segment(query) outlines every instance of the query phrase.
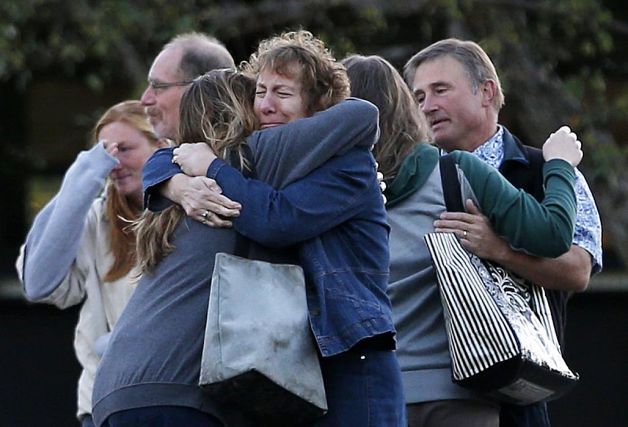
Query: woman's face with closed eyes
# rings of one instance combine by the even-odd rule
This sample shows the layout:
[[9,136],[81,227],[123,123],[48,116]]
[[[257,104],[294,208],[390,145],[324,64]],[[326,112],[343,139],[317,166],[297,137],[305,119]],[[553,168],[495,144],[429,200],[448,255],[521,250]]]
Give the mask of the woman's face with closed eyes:
[[297,119],[309,116],[306,106],[306,101],[303,95],[302,86],[301,82],[294,77],[290,77],[271,70],[265,70],[260,72],[257,79],[255,100],[254,101],[254,110],[260,124],[260,128],[263,129],[285,124]]

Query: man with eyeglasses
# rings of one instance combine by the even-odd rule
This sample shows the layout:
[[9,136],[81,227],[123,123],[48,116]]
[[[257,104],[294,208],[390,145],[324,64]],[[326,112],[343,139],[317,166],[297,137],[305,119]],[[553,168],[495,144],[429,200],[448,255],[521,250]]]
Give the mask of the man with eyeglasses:
[[179,118],[179,107],[181,98],[184,92],[193,79],[213,69],[236,67],[231,55],[224,46],[215,38],[199,33],[185,33],[175,37],[165,45],[155,59],[148,74],[148,85],[141,98],[142,105],[146,106],[146,111],[155,132],[159,137],[174,140],[176,136]]

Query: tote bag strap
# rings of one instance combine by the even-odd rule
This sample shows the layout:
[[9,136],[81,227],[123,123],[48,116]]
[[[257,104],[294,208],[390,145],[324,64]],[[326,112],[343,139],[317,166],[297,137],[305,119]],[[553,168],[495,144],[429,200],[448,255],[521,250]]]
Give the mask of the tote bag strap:
[[[243,175],[247,178],[255,178],[255,167],[253,160],[252,152],[248,144],[244,143],[241,146],[242,152],[242,156],[239,155],[238,150],[230,150],[228,156],[230,165],[240,170]],[[234,255],[239,256],[244,258],[248,258],[250,251],[250,240],[236,231],[236,240],[235,244]]]
[[439,158],[441,180],[444,198],[447,211],[452,212],[464,212],[464,208],[462,202],[460,184],[456,167],[455,159],[449,154],[445,154]]

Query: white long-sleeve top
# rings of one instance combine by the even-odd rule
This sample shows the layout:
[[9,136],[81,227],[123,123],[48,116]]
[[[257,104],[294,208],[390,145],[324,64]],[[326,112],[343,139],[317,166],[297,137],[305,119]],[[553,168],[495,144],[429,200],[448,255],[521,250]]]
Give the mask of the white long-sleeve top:
[[83,302],[76,327],[74,345],[76,354],[82,368],[78,386],[78,417],[91,413],[91,397],[94,379],[102,351],[97,351],[96,341],[111,331],[135,288],[138,272],[135,268],[126,276],[114,282],[105,282],[103,278],[109,270],[113,262],[113,257],[110,251],[110,221],[106,218],[104,200],[101,194],[108,174],[117,163],[117,159],[109,155],[99,143],[89,150],[81,152],[65,174],[59,193],[37,214],[16,262],[16,266],[27,300],[52,304],[63,309]]

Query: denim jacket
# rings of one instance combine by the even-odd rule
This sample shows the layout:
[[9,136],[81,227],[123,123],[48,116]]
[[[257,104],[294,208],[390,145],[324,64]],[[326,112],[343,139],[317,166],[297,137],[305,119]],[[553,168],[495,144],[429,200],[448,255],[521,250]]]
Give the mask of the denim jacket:
[[[308,303],[312,329],[323,357],[344,352],[363,339],[382,334],[394,335],[390,301],[385,293],[388,277],[388,227],[374,161],[370,149],[378,138],[378,113],[376,107],[366,101],[350,99],[308,118],[277,127],[256,132],[246,140],[253,153],[256,175],[273,187],[259,181],[246,179],[235,169],[216,159],[210,166],[206,176],[216,179],[226,196],[244,205],[240,215],[233,223],[236,230],[263,245],[273,247],[287,247],[297,243],[302,266],[306,274]],[[145,204],[151,210],[160,210],[169,204],[156,190],[158,184],[180,172],[179,167],[171,163],[172,149],[164,149],[155,153],[144,166]],[[281,163],[278,172],[267,173]]]
[[394,348],[392,312],[391,305],[386,293],[389,266],[388,227],[382,196],[376,176],[376,164],[369,149],[355,148],[346,154],[335,157],[307,176],[280,190],[276,190],[263,182],[244,178],[240,172],[220,160],[215,160],[209,167],[207,176],[216,180],[227,197],[242,204],[241,214],[233,223],[237,231],[255,241],[269,247],[282,247],[298,244],[301,266],[306,274],[308,306],[311,326],[322,356],[330,356],[344,352],[363,339],[383,334],[390,335],[390,349]]

